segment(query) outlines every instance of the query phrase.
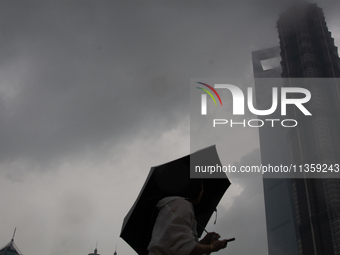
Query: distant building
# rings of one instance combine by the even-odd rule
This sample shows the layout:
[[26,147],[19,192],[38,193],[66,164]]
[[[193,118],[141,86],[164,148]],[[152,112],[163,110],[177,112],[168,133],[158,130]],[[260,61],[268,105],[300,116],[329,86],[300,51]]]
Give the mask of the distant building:
[[116,243],[115,251],[113,255],[117,255],[117,245]]
[[15,230],[13,236],[13,237],[9,243],[2,248],[0,250],[0,255],[22,255],[22,254],[16,245],[15,246],[14,240]]
[[101,255],[97,253],[97,248],[95,248],[94,253],[90,253],[87,255]]
[[[340,179],[264,179],[264,190],[266,213],[269,255],[290,254],[309,255],[340,254]],[[253,52],[254,78],[276,78],[281,70],[281,78],[340,78],[340,60],[332,37],[327,27],[322,9],[315,4],[298,3],[280,15],[277,25],[280,42],[280,48],[274,48]],[[323,164],[340,164],[340,92],[339,85],[333,85],[325,84],[325,86],[305,87],[312,92],[312,99],[308,104],[307,108],[312,110],[314,117],[307,119],[296,111],[289,110],[288,115],[300,123],[297,127],[285,130],[279,127],[271,130],[260,129],[260,138],[262,163],[274,162],[281,163],[289,162],[296,165],[316,163]],[[281,68],[276,67],[265,70],[263,60],[273,58],[280,52],[281,62]],[[261,84],[255,80],[257,102],[268,101],[261,91]],[[291,86],[288,83],[280,86]]]
[[22,255],[22,254],[19,250],[17,246],[15,244],[12,238],[11,242],[10,242],[4,247],[0,250],[0,255]]
[[[277,255],[281,254],[298,255],[297,239],[295,233],[295,215],[292,191],[291,179],[276,179],[264,178],[263,180],[265,207],[268,245],[268,251],[269,255]],[[280,65],[280,47],[271,47],[273,48],[264,49],[252,52],[252,57],[255,85],[257,109],[269,109],[272,100],[270,92],[273,86],[283,86],[281,79],[277,79],[274,84],[272,78],[281,78],[282,69]],[[287,141],[287,129],[278,124],[274,127],[264,125],[263,127],[259,128],[259,133],[261,153],[261,163],[265,165],[276,165],[281,164],[286,165],[290,164],[289,151],[289,147]],[[269,117],[273,119],[280,119],[280,112],[276,111]],[[258,116],[259,120],[269,118],[266,116]]]
[[[281,14],[277,24],[280,42],[282,73],[282,78],[340,78],[340,62],[336,47],[327,26],[322,9],[315,4],[300,3],[293,6],[285,12]],[[295,207],[296,226],[299,254],[340,254],[340,179],[292,179],[292,189]],[[289,151],[292,163],[297,165],[317,163],[330,165],[340,163],[340,96],[339,85],[331,85],[325,84],[325,86],[306,87],[312,92],[312,98],[308,104],[308,108],[313,110],[313,118],[304,118],[296,111],[289,114],[299,121],[298,127],[289,130],[288,139],[290,143]]]
[[337,48],[334,44],[334,40],[331,36],[331,33],[328,29],[322,9],[315,4],[298,3],[294,5],[279,16],[277,23],[277,27],[279,36],[282,62],[282,78],[319,78],[340,77],[339,58]]

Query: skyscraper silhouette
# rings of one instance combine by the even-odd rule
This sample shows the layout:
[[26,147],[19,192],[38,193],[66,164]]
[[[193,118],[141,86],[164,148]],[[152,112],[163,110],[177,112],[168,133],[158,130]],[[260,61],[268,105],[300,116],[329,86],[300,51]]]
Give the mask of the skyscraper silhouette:
[[[340,62],[333,38],[328,30],[323,11],[315,4],[298,3],[280,15],[277,25],[280,42],[281,78],[322,78],[328,81],[322,86],[313,86],[311,82],[302,82],[307,89],[311,91],[312,97],[307,106],[312,112],[313,117],[307,118],[298,111],[290,110],[288,114],[290,118],[298,120],[299,126],[285,130],[277,129],[270,134],[260,131],[262,161],[270,161],[271,157],[267,152],[282,157],[280,163],[289,161],[293,164],[298,165],[318,163],[329,165],[340,164],[340,91],[337,82],[340,75]],[[340,254],[340,179],[331,178],[315,179],[300,178],[296,179],[264,180],[269,250],[269,254],[296,254],[296,247],[299,254]],[[281,155],[279,149],[272,150],[275,146],[269,140],[278,135],[284,136],[288,143],[282,143],[281,151],[290,155],[286,156]],[[256,71],[255,60],[257,55],[253,53],[254,77],[273,77],[270,72]],[[286,206],[272,202],[280,198]],[[291,86],[289,79],[285,79],[283,86]],[[277,211],[284,211],[285,215],[276,215]],[[296,245],[293,238],[288,238],[289,233],[295,236]],[[292,251],[287,252],[291,247]]]
[[[322,9],[315,4],[308,4],[300,3],[293,6],[280,15],[277,25],[280,41],[282,78],[340,78],[340,62],[336,47],[327,26]],[[295,208],[296,226],[296,233],[298,244],[299,254],[340,254],[340,179],[307,179],[292,179],[293,196]],[[312,99],[307,105],[313,112],[313,118],[306,118],[298,111],[289,113],[294,119],[301,120],[296,128],[290,129],[288,135],[289,147],[292,163],[297,165],[310,164],[324,164],[331,165],[340,163],[340,91],[335,79],[334,84],[324,84],[324,86],[313,86],[307,83],[307,88],[312,92]]]
[[[269,255],[287,254],[292,255],[298,255],[297,239],[295,233],[296,225],[294,205],[292,191],[292,183],[290,179],[264,178],[263,183],[265,203],[266,221],[268,244],[268,251]],[[282,69],[280,65],[266,68],[262,65],[263,61],[270,59],[276,59],[277,63],[280,56],[280,47],[271,47],[273,48],[264,49],[252,52],[253,67],[255,82],[256,100],[258,109],[269,109],[268,104],[271,104],[271,95],[267,93],[274,87],[282,87],[283,85],[281,77]],[[287,139],[287,128],[277,125],[274,127],[264,125],[259,130],[261,154],[261,160],[263,165],[286,165],[290,164],[290,160]],[[280,113],[277,111],[269,116],[273,119],[280,119]],[[269,118],[266,116],[258,116],[259,120]],[[275,79],[274,83],[271,78]]]
[[277,22],[277,27],[279,36],[282,62],[282,72],[281,76],[284,78],[319,78],[340,77],[339,58],[337,48],[334,44],[334,40],[331,36],[331,33],[328,29],[322,9],[315,4],[297,3],[281,14]]

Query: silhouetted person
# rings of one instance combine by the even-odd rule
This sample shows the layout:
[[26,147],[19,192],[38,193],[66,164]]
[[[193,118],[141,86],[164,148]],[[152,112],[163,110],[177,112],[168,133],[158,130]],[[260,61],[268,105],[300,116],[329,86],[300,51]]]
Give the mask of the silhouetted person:
[[159,212],[156,222],[153,229],[151,241],[148,247],[149,255],[195,255],[208,254],[223,249],[227,246],[227,240],[218,240],[221,236],[215,232],[211,232],[198,242],[197,229],[197,223],[195,219],[193,204],[198,204],[200,201],[204,191],[202,181],[197,179],[191,180],[187,198],[174,196],[161,199],[156,206]]

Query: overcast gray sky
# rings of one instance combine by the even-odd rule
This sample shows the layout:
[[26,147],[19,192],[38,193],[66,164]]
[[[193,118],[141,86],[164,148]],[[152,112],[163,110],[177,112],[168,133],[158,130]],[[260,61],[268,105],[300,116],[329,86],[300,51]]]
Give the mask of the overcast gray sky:
[[[15,242],[24,254],[83,255],[93,251],[98,240],[98,252],[103,255],[113,254],[117,243],[118,254],[131,255],[136,254],[119,236],[123,219],[135,200],[151,167],[186,155],[190,153],[189,88],[190,78],[205,77],[225,77],[233,84],[243,84],[249,86],[253,85],[251,51],[278,45],[275,22],[287,3],[283,1],[122,1],[0,1],[0,221],[0,247],[10,241],[14,228],[17,227]],[[237,237],[221,254],[267,254],[264,209],[261,179],[235,179],[219,205],[217,225],[209,223],[208,230],[218,232],[224,237]],[[320,1],[319,7],[323,7],[329,27],[339,46],[340,36],[339,3]],[[249,164],[256,164],[260,153],[255,139],[249,142],[249,151],[237,160]]]

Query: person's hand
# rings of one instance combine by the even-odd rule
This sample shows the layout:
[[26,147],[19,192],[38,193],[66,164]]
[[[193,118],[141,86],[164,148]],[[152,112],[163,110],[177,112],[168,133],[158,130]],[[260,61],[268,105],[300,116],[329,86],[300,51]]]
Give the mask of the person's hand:
[[205,244],[208,245],[215,241],[216,239],[217,241],[220,237],[220,235],[218,233],[214,232],[210,232],[202,239],[201,239],[199,243],[201,244]]
[[223,240],[217,240],[213,241],[210,245],[211,249],[211,252],[215,252],[221,250],[219,249],[223,249],[227,247],[227,240],[225,239]]

